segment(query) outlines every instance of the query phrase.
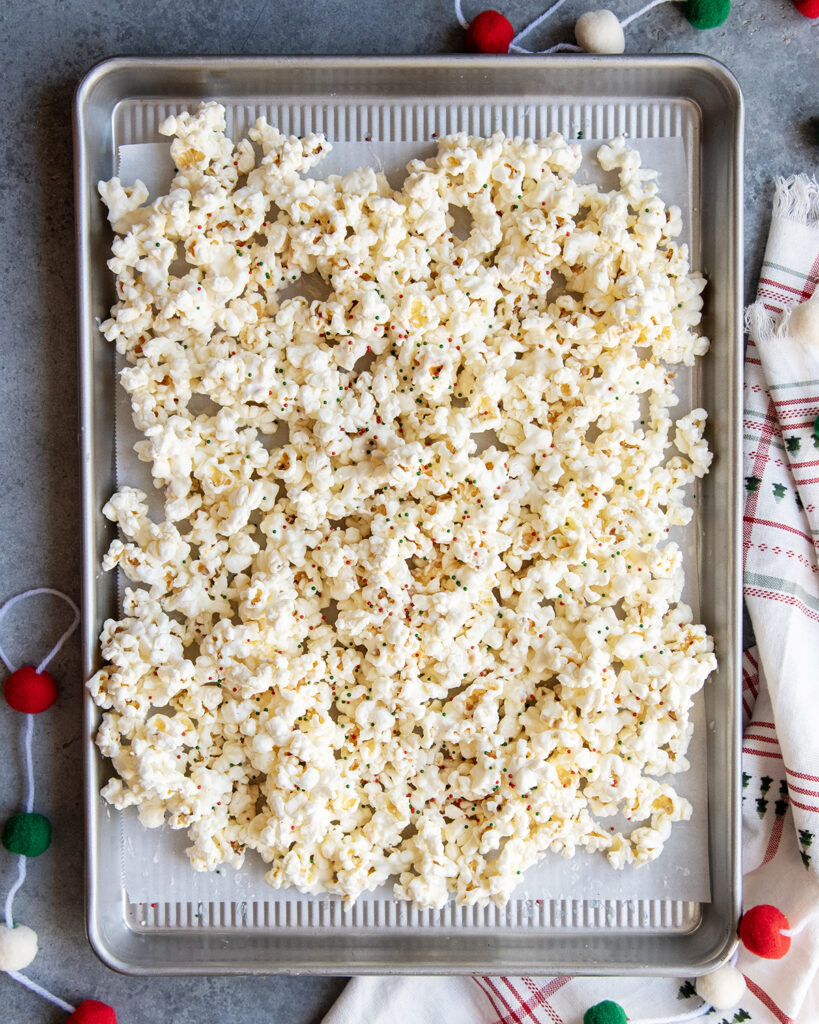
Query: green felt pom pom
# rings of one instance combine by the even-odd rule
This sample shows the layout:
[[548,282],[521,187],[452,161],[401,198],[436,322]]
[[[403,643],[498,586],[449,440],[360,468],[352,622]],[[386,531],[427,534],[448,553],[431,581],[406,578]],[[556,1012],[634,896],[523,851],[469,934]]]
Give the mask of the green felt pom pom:
[[622,1007],[616,1002],[609,1000],[605,1000],[589,1008],[585,1013],[583,1019],[583,1024],[627,1024],[627,1017]]
[[730,0],[687,0],[683,8],[684,15],[691,25],[702,30],[718,27],[726,21],[730,12]]
[[35,857],[41,854],[49,847],[51,839],[51,825],[48,819],[39,813],[17,813],[7,820],[2,830],[2,844],[10,853],[21,854],[27,857]]

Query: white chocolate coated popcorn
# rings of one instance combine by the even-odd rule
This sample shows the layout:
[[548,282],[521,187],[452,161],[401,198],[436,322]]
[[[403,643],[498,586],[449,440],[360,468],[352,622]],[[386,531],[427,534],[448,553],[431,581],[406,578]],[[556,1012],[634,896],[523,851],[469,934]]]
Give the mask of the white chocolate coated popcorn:
[[[686,769],[693,697],[715,666],[711,640],[682,602],[682,554],[667,532],[690,519],[684,489],[709,469],[703,409],[673,421],[675,364],[691,365],[708,345],[696,332],[704,280],[690,271],[677,209],[663,206],[654,176],[620,138],[599,150],[600,164],[620,178],[613,192],[576,181],[581,151],[556,134],[539,143],[501,136],[441,138],[435,158],[412,162],[400,190],[370,168],[321,180],[306,175],[329,147],[322,137],[287,138],[262,119],[236,147],[224,135],[224,110],[213,102],[163,124],[178,169],[169,193],[148,205],[144,187],[99,184],[116,235],[111,262],[119,299],[101,330],[130,364],[121,374],[143,439],[135,448],[164,494],[164,522],[150,521],[145,493],[123,486],[103,510],[122,532],[104,559],[131,579],[119,620],[105,622],[101,641],[104,666],[88,684],[104,713],[97,742],[117,771],[104,793],[118,808],[137,804],[144,824],[188,829],[194,867],[240,866],[248,849],[262,855],[270,885],[355,896],[392,878],[396,896],[427,906],[507,900],[524,870],[548,852],[603,851],[617,868],[654,859],[675,823],[692,811],[667,778]],[[453,207],[470,219],[465,238],[454,232]]]

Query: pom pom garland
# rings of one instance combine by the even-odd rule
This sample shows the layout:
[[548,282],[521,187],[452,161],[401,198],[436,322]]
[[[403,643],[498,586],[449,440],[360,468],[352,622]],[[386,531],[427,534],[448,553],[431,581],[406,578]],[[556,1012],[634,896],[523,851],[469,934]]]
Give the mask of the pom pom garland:
[[37,933],[32,929],[22,924],[12,928],[0,924],[0,970],[7,972],[14,972],[22,970],[31,964],[36,956],[38,948]]
[[51,707],[57,699],[58,691],[56,682],[49,673],[38,671],[31,666],[24,666],[12,673],[6,681],[4,688],[4,695],[7,702],[15,711],[28,714],[39,714]]
[[790,935],[786,934],[790,927],[787,917],[773,905],[764,904],[755,906],[744,913],[740,921],[739,930],[740,939],[751,953],[767,959],[781,959],[789,950],[791,943]]
[[58,695],[57,683],[44,669],[76,628],[80,618],[79,609],[69,597],[51,588],[37,588],[12,597],[0,607],[0,620],[13,605],[30,597],[42,594],[55,595],[68,604],[74,612],[72,622],[38,666],[13,667],[0,646],[0,658],[10,673],[4,687],[4,694],[9,706],[25,715],[23,747],[26,783],[25,810],[7,819],[2,831],[2,844],[11,853],[18,856],[17,878],[7,894],[5,902],[5,925],[0,925],[0,968],[16,981],[71,1015],[69,1019],[77,1024],[116,1024],[116,1016],[110,1006],[91,1000],[76,1008],[21,973],[36,957],[38,946],[37,935],[30,927],[14,923],[13,906],[15,895],[26,879],[27,858],[41,855],[50,845],[51,825],[47,818],[33,811],[35,784],[32,747],[35,716],[53,705]]
[[509,52],[509,48],[515,33],[513,27],[506,17],[494,10],[485,10],[476,16],[470,24],[466,32],[467,49],[471,52],[479,52],[489,54],[504,54]]
[[583,1024],[627,1024],[627,1017],[625,1012],[619,1004],[610,1000],[605,1000],[587,1009],[583,1017]]
[[68,1018],[65,1024],[117,1024],[116,1014],[111,1006],[95,1000],[87,1000],[82,1002]]
[[[548,17],[555,13],[566,0],[557,0],[537,18],[517,34],[506,17],[496,10],[483,10],[470,23],[463,15],[462,0],[454,0],[455,15],[466,32],[467,47],[470,51],[495,54],[511,52],[529,54],[534,52],[545,54],[567,51],[613,54],[622,54],[625,49],[623,29],[655,7],[673,0],[652,0],[621,22],[610,10],[595,10],[581,15],[575,26],[575,36],[579,45],[560,43],[545,50],[531,51],[521,46],[520,41],[523,36],[537,27]],[[709,29],[722,25],[730,12],[730,0],[686,0],[683,6],[683,14],[692,26],[699,29]],[[801,11],[801,5],[819,10],[819,0],[795,0]]]
[[2,844],[9,852],[31,858],[39,856],[49,847],[51,839],[51,824],[45,816],[32,812],[25,812],[14,815],[6,821],[2,833]]
[[727,964],[711,973],[700,977],[696,980],[695,987],[697,993],[705,1002],[718,1010],[726,1010],[736,1008],[746,990],[745,979],[739,970],[733,965]]

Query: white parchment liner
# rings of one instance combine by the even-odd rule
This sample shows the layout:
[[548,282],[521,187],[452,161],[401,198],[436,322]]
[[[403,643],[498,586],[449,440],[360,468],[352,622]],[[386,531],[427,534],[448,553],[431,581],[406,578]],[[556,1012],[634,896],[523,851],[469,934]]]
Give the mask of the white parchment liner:
[[[706,738],[703,694],[697,694],[693,713],[694,731],[688,754],[691,770],[667,779],[695,808],[690,822],[675,824],[660,858],[647,866],[616,871],[602,855],[581,851],[571,859],[550,853],[524,874],[512,900],[525,902],[548,899],[709,901]],[[185,834],[166,827],[148,830],[140,824],[134,810],[119,812],[109,809],[107,813],[120,815],[122,882],[132,903],[335,900],[339,897],[302,895],[294,890],[272,890],[262,879],[267,866],[251,851],[241,872],[223,866],[218,873],[195,873],[184,852],[188,842]],[[316,176],[347,172],[366,164],[384,170],[394,187],[400,184],[406,163],[413,157],[426,158],[436,152],[434,142],[340,142],[312,173]],[[667,205],[679,205],[683,216],[683,240],[690,240],[692,206],[683,139],[675,137],[631,140],[631,144],[640,151],[644,165],[659,171],[660,194]],[[152,199],[168,190],[173,172],[168,143],[146,143],[119,147],[119,176],[126,186],[139,178],[148,186]],[[117,382],[116,446],[118,483],[153,490],[148,465],[137,460],[132,445],[142,437],[131,422],[129,398]],[[685,598],[698,618],[697,552],[700,521],[694,488],[694,522],[684,531],[671,532],[682,549],[686,568]],[[616,188],[616,178],[603,173],[593,156],[601,142],[582,141],[584,160],[577,178]],[[676,366],[679,401],[674,414],[680,417],[696,405],[696,372]],[[358,899],[371,902],[393,899],[390,887],[383,887]]]

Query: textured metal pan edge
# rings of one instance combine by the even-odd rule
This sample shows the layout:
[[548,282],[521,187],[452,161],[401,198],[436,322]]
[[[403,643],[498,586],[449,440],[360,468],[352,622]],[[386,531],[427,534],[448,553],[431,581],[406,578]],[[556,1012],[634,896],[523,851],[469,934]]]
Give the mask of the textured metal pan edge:
[[[91,738],[98,712],[87,696],[84,711],[87,825],[87,928],[94,951],[113,969],[135,974],[283,972],[350,973],[518,973],[528,971],[585,974],[701,974],[725,961],[735,946],[735,925],[740,903],[738,786],[730,787],[718,812],[722,843],[717,850],[719,882],[725,887],[720,919],[703,949],[701,928],[685,936],[607,936],[605,950],[587,931],[577,944],[562,931],[537,949],[514,948],[519,944],[506,942],[505,950],[484,939],[473,950],[429,949],[421,956],[412,948],[352,949],[351,939],[322,950],[320,934],[303,950],[268,935],[262,944],[222,932],[201,936],[151,934],[153,953],[144,946],[150,935],[130,930],[123,897],[106,902],[102,886],[106,860],[99,851],[99,760]],[[292,80],[309,74],[392,74],[402,95],[410,94],[411,75],[438,74],[458,81],[452,94],[470,95],[468,85],[490,94],[512,78],[507,57],[423,57],[115,58],[93,68],[77,89],[74,114],[77,217],[81,435],[83,498],[83,664],[86,677],[93,672],[96,663],[98,577],[95,524],[99,517],[94,411],[93,345],[97,339],[90,292],[95,268],[90,246],[92,210],[96,195],[91,173],[91,154],[101,137],[94,137],[89,120],[105,121],[117,99],[128,99],[137,83],[141,94],[160,95],[163,73],[187,79],[186,95],[245,94],[261,75],[285,69]],[[711,103],[698,99],[706,117],[721,120],[721,150],[714,156],[728,165],[730,184],[721,212],[731,227],[721,255],[727,265],[728,338],[723,342],[732,348],[728,375],[730,436],[725,442],[723,457],[730,465],[726,502],[734,511],[727,565],[733,684],[720,708],[721,730],[713,722],[708,732],[726,731],[721,768],[737,781],[739,761],[738,667],[741,631],[740,586],[739,399],[741,378],[742,154],[743,109],[739,88],[728,70],[706,57],[684,56],[629,58],[590,57],[528,58],[520,63],[530,77],[535,70],[542,86],[562,86],[553,95],[594,96],[618,84],[625,95],[652,99],[671,94],[669,82],[689,75],[712,90]],[[101,99],[97,94],[116,79],[131,79],[131,89]],[[566,92],[566,82],[581,80],[582,88]]]

